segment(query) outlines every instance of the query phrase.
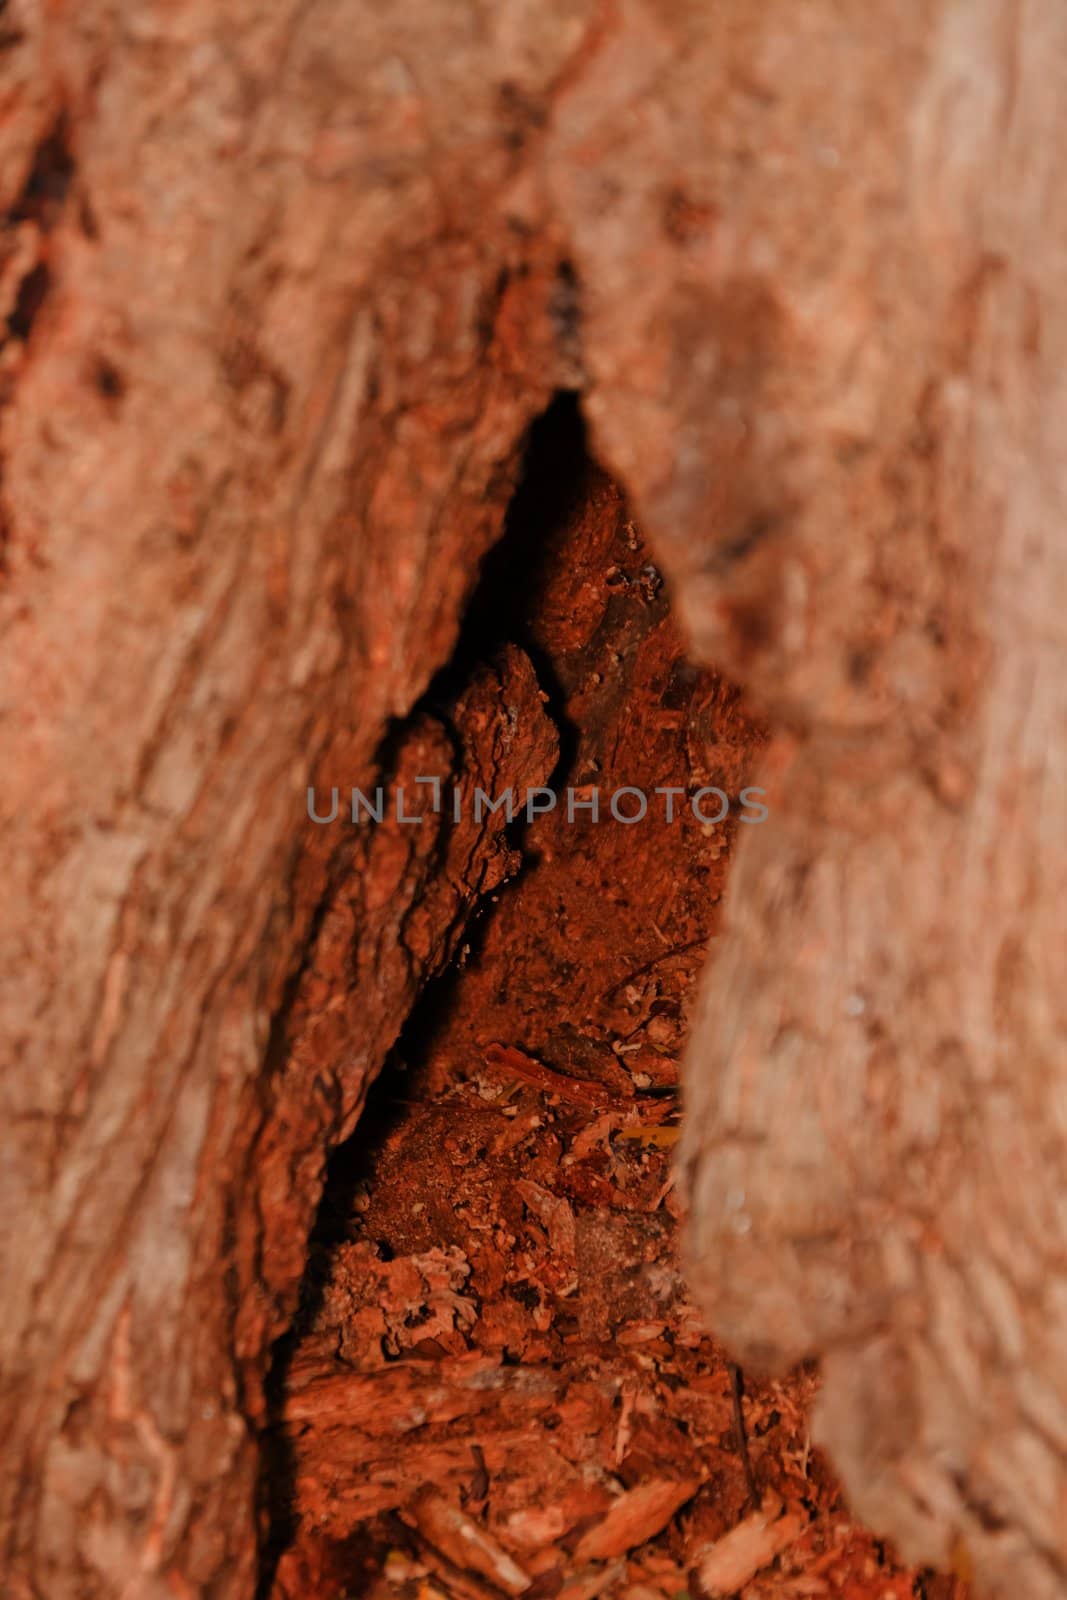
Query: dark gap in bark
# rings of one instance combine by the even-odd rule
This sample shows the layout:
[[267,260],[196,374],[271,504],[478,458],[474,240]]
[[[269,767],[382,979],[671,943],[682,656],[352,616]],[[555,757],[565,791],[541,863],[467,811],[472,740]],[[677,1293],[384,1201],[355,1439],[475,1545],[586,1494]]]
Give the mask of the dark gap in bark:
[[550,576],[551,554],[545,542],[545,531],[559,525],[573,508],[592,465],[577,393],[562,390],[530,429],[523,468],[500,540],[487,554],[452,657],[432,681],[417,709],[427,709],[448,722],[452,705],[478,663],[489,660],[505,642],[519,644],[534,664],[540,685],[548,697],[548,710],[560,733],[560,759],[552,780],[558,786],[574,760],[575,734],[565,710],[565,695],[550,657],[540,645],[531,624]]
[[[59,221],[76,169],[71,144],[71,131],[67,113],[61,110],[46,137],[39,144],[22,190],[6,216],[12,226],[27,222],[35,224],[42,235],[47,235]],[[51,288],[52,274],[45,254],[46,246],[42,244],[40,258],[22,279],[12,308],[5,320],[6,337],[24,341],[29,337],[36,317]],[[0,32],[0,48],[13,41]]]
[[[376,767],[385,783],[407,726],[420,714],[432,714],[459,742],[451,722],[455,702],[477,667],[510,641],[521,645],[533,662],[560,738],[560,758],[550,783],[562,784],[572,761],[575,741],[564,711],[564,695],[550,663],[531,634],[527,619],[545,583],[543,531],[566,518],[591,467],[577,394],[562,390],[529,430],[522,469],[500,539],[485,558],[452,655],[407,716],[389,725],[378,748]],[[275,1345],[265,1388],[270,1423],[263,1442],[259,1483],[260,1519],[268,1530],[261,1555],[257,1600],[269,1596],[278,1561],[295,1532],[292,1499],[295,1466],[289,1440],[278,1424],[293,1355],[320,1305],[331,1250],[346,1238],[344,1220],[382,1142],[404,1113],[408,1067],[419,1062],[449,1008],[458,967],[455,963],[422,994],[379,1076],[371,1086],[355,1133],[331,1153],[318,1214],[309,1240],[307,1265],[292,1326]],[[279,1069],[284,1057],[286,1020],[304,972],[303,962],[291,977],[273,1023],[267,1051],[268,1075]],[[310,954],[352,845],[351,838],[340,845],[331,862],[328,882],[310,929],[306,948]],[[492,906],[478,905],[465,932],[462,961],[468,960]],[[509,841],[519,846],[526,827],[519,817],[508,828]]]
[[8,336],[23,341],[29,337],[35,319],[47,295],[51,282],[51,275],[45,263],[39,262],[22,280],[13,307],[6,320]]
[[[565,785],[574,765],[577,735],[565,712],[565,694],[551,662],[531,632],[530,617],[542,597],[548,554],[542,535],[568,516],[591,464],[577,395],[564,390],[530,428],[522,474],[507,514],[503,535],[485,559],[451,659],[436,675],[410,716],[428,711],[449,728],[455,701],[476,668],[509,642],[518,643],[531,658],[560,737],[560,758],[549,782],[557,791]],[[424,990],[368,1097],[355,1133],[331,1155],[318,1217],[311,1237],[308,1275],[297,1321],[304,1326],[319,1302],[323,1258],[347,1237],[345,1219],[384,1139],[404,1116],[408,1084],[421,1067],[454,1002],[456,986],[468,964],[477,957],[480,942],[495,907],[482,900],[470,916],[459,958]],[[508,828],[509,841],[521,847],[530,827],[520,816]],[[380,752],[381,770],[389,770],[389,751],[404,724],[397,723]],[[535,846],[503,892],[509,892],[536,856]]]
[[[442,1505],[497,1529],[501,1507],[572,1518],[555,1573],[540,1569],[532,1593],[562,1583],[582,1531],[595,1525],[620,1487],[703,1483],[709,1451],[719,1465],[700,1493],[683,1489],[664,1539],[677,1552],[695,1523],[711,1537],[738,1521],[753,1497],[736,1444],[724,1355],[695,1328],[676,1259],[669,1162],[678,1119],[678,1065],[691,1001],[739,827],[734,805],[719,828],[700,822],[685,798],[702,785],[719,785],[736,800],[765,734],[721,675],[687,660],[656,564],[618,488],[590,458],[575,395],[560,394],[534,428],[503,536],[485,562],[455,651],[416,709],[449,721],[473,670],[509,642],[527,651],[562,739],[552,784],[557,796],[603,794],[602,821],[561,799],[552,813],[511,830],[524,858],[519,873],[474,912],[453,966],[424,990],[374,1086],[353,1137],[333,1153],[309,1250],[299,1310],[269,1377],[272,1440],[264,1474],[273,1526],[260,1594],[268,1596],[276,1563],[286,1556],[274,1599],[321,1591],[325,1561],[345,1595],[379,1594],[368,1550],[405,1549],[459,1593],[453,1550],[432,1550]],[[281,1424],[292,1373],[342,1379],[344,1414],[286,1438]],[[766,1451],[800,1448],[799,1407],[783,1408],[753,1382],[745,1393],[746,1420]],[[599,1439],[601,1488],[568,1476],[567,1453],[586,1429]],[[392,1434],[347,1412],[351,1381],[362,1417],[384,1402],[424,1419]],[[629,825],[610,815],[608,797],[624,786],[650,800],[647,820]],[[688,1387],[722,1394],[722,1410],[692,1433]],[[488,1363],[490,1398],[473,1401],[464,1386],[470,1361]],[[595,1395],[628,1391],[642,1399],[631,1416]],[[555,1397],[515,1429],[531,1390]],[[677,817],[670,823],[653,791],[675,785]],[[428,1495],[433,1537],[419,1525],[420,1485]],[[338,1498],[330,1485],[341,1461],[348,1490]]]
[[38,146],[25,184],[10,213],[10,220],[15,223],[29,220],[37,222],[46,231],[54,225],[63,206],[75,172],[75,164],[71,143],[71,130],[66,112],[61,112],[47,135]]

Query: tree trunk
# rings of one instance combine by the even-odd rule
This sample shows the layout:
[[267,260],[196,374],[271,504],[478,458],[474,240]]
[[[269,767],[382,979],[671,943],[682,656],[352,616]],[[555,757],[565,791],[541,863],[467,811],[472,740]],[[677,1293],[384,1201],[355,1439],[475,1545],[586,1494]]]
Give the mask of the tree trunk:
[[[559,387],[580,387],[597,454],[625,486],[662,558],[694,650],[747,686],[778,732],[767,758],[772,824],[747,832],[687,1069],[691,1270],[716,1332],[762,1364],[823,1358],[822,1430],[860,1511],[917,1559],[972,1564],[986,1593],[1059,1594],[1067,1566],[1067,1375],[1062,1255],[1064,1011],[1054,982],[1067,872],[1055,805],[1067,751],[1062,637],[1067,321],[1055,303],[1067,252],[1056,161],[1066,133],[1067,18],[1053,0],[941,0],[933,6],[563,0],[532,6],[241,5],[222,18],[202,0],[66,11],[13,0],[0,17],[0,311],[0,418],[6,915],[2,935],[5,1124],[0,1519],[9,1592],[24,1597],[251,1595],[255,1584],[257,1440],[269,1348],[291,1318],[327,1150],[346,1134],[421,985],[448,960],[468,912],[510,866],[500,833],[416,844],[388,829],[365,856],[307,818],[305,791],[373,787],[381,771],[542,781],[553,755],[528,663],[516,653],[477,685],[454,731],[429,718],[397,728],[451,652],[481,557],[500,532],[526,429]],[[317,1009],[339,971],[349,995],[335,1025]]]

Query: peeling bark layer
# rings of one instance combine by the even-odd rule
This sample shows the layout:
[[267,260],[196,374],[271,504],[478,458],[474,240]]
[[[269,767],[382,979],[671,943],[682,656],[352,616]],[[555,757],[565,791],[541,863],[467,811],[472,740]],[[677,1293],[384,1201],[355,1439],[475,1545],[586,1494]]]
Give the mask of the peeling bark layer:
[[[458,699],[449,726],[423,715],[406,734],[380,788],[367,798],[389,808],[380,827],[363,821],[353,843],[334,852],[331,888],[307,964],[300,974],[276,1044],[281,1069],[269,1077],[267,1111],[241,1118],[243,1127],[259,1129],[248,1145],[239,1219],[236,1352],[249,1363],[244,1403],[254,1422],[265,1420],[257,1385],[263,1348],[284,1326],[278,1307],[290,1311],[305,1266],[307,1243],[328,1149],[353,1131],[366,1095],[424,984],[446,967],[472,910],[519,866],[522,857],[507,844],[505,811],[475,818],[472,799],[477,790],[490,797],[542,784],[554,767],[559,743],[528,658],[512,647]],[[457,792],[463,800],[459,823],[452,823],[451,796]]]

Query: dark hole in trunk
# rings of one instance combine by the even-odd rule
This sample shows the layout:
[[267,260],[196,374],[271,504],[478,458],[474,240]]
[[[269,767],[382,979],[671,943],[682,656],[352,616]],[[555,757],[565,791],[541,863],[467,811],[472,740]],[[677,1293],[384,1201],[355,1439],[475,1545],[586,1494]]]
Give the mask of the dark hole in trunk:
[[[508,830],[522,860],[512,878],[478,905],[450,969],[424,991],[369,1096],[354,1135],[331,1156],[295,1326],[279,1347],[269,1385],[273,1424],[263,1480],[271,1531],[261,1593],[384,1596],[406,1583],[449,1595],[553,1594],[580,1569],[623,1555],[684,1579],[692,1549],[725,1533],[748,1509],[750,1494],[737,1442],[729,1368],[692,1309],[677,1261],[678,1214],[670,1163],[679,1124],[679,1069],[697,977],[717,922],[730,854],[742,829],[740,797],[765,734],[726,680],[687,659],[654,558],[620,491],[590,457],[575,396],[561,395],[534,428],[503,538],[486,561],[455,654],[416,710],[452,722],[471,674],[508,643],[527,652],[560,738],[551,809]],[[812,1377],[802,1372],[786,1387],[746,1387],[756,1477],[790,1450],[803,1451]],[[340,1403],[296,1428],[287,1410],[291,1394],[333,1379]],[[729,797],[721,822],[693,811],[693,794],[714,787]]]

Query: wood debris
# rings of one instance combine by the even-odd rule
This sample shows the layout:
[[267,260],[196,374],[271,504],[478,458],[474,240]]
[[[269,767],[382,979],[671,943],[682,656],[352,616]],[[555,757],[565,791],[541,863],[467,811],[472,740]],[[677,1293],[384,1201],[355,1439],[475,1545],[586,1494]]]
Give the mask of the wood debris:
[[481,1525],[435,1492],[429,1490],[418,1496],[404,1515],[434,1547],[457,1566],[484,1576],[508,1595],[518,1596],[530,1587],[531,1579]]
[[604,1566],[597,1565],[576,1573],[559,1590],[557,1600],[596,1600],[616,1585],[625,1576],[626,1568],[624,1562],[617,1562]]
[[766,1498],[759,1509],[752,1512],[730,1531],[707,1548],[693,1552],[693,1564],[702,1590],[709,1600],[721,1600],[738,1592],[801,1535],[806,1519],[796,1512],[784,1512],[782,1501],[774,1494]]
[[643,1483],[620,1496],[600,1522],[583,1536],[575,1551],[575,1559],[587,1561],[608,1559],[653,1539],[699,1488],[698,1478],[669,1479],[665,1478]]
[[[281,1423],[293,1472],[290,1514],[297,1534],[285,1568],[313,1576],[279,1583],[272,1600],[625,1600],[673,1600],[699,1579],[750,1581],[745,1600],[790,1600],[822,1592],[848,1600],[905,1600],[914,1578],[844,1514],[833,1478],[807,1438],[815,1375],[745,1384],[743,1417],[763,1507],[753,1521],[729,1366],[689,1300],[678,1261],[672,1158],[679,1120],[678,1065],[697,973],[716,918],[733,824],[717,839],[683,819],[674,830],[571,826],[558,810],[531,829],[537,854],[481,928],[477,949],[440,1006],[421,1019],[394,1070],[372,1094],[350,1164],[337,1161],[324,1204],[317,1274],[286,1376]],[[643,599],[636,583],[604,591],[607,568],[637,576],[648,557],[633,548],[624,506],[593,472],[594,517],[554,552],[530,643],[554,665],[575,739],[574,771],[652,787],[714,746],[715,780],[736,791],[758,734],[727,684],[688,665],[661,598]],[[341,1575],[331,1589],[317,1544],[328,1548]]]
[[547,1067],[533,1057],[514,1047],[493,1043],[484,1052],[486,1064],[504,1074],[524,1080],[547,1093],[558,1096],[568,1102],[598,1109],[611,1105],[615,1097],[599,1083],[565,1076]]

